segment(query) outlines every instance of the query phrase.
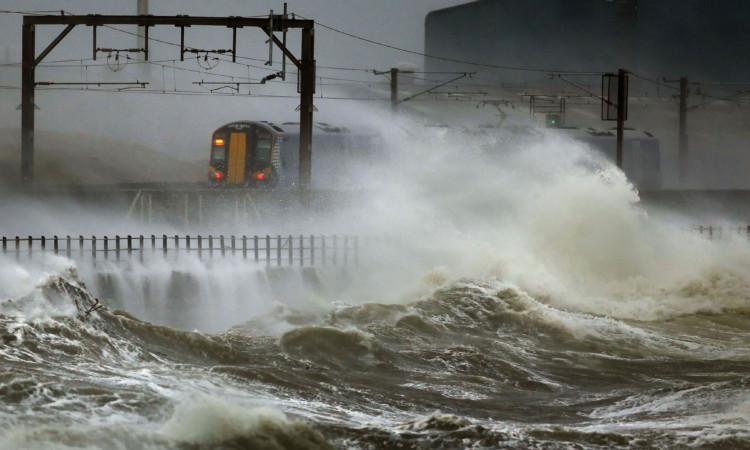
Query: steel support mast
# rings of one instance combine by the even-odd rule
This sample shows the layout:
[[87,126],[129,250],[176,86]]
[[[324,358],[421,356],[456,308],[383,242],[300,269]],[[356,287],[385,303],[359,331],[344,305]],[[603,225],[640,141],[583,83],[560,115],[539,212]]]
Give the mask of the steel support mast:
[[617,145],[616,150],[616,163],[618,168],[622,169],[623,165],[623,149],[624,127],[624,123],[626,119],[627,104],[626,91],[626,71],[623,69],[619,69],[618,72],[617,99],[617,130],[616,141]]
[[22,184],[30,184],[33,180],[34,142],[35,112],[34,114],[35,100],[34,96],[35,78],[35,25],[24,23],[22,29],[22,98],[21,105],[22,121],[21,125],[22,131],[21,142],[22,146],[21,153],[21,178]]

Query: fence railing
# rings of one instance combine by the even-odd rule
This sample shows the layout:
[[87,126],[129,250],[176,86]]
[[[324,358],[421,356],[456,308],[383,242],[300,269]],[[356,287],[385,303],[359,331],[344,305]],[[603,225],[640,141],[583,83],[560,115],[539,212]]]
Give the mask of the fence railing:
[[695,233],[696,232],[701,236],[708,239],[722,239],[723,237],[734,236],[740,236],[745,237],[750,241],[750,225],[744,226],[727,226],[727,227],[707,225],[707,226],[702,225],[700,226],[691,227],[690,230]]
[[311,235],[241,236],[163,235],[159,237],[155,235],[86,237],[81,235],[77,237],[66,236],[62,237],[2,237],[0,251],[4,256],[28,261],[46,254],[56,254],[76,260],[111,261],[124,261],[136,258],[140,261],[157,256],[176,259],[183,255],[189,255],[201,258],[224,258],[231,257],[279,266],[345,265],[358,263],[360,246],[359,237],[350,235],[338,236]]

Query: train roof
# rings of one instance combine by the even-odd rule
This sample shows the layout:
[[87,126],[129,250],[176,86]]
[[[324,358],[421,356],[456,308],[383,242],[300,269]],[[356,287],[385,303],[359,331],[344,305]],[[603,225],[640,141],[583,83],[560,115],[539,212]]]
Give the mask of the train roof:
[[[590,127],[561,127],[559,128],[551,128],[547,130],[555,132],[559,132],[579,138],[615,138],[617,134],[616,128],[607,129]],[[656,139],[653,134],[647,131],[630,128],[623,128],[624,136],[631,139],[643,139],[645,140]]]
[[[300,122],[286,122],[279,124],[267,121],[256,121],[244,120],[242,121],[237,121],[226,124],[218,128],[219,129],[227,127],[240,129],[246,126],[256,125],[262,127],[275,134],[281,133],[287,135],[298,135],[300,131]],[[356,134],[375,134],[373,130],[356,127],[352,128],[337,125],[333,125],[325,122],[313,122],[313,135],[333,135]]]

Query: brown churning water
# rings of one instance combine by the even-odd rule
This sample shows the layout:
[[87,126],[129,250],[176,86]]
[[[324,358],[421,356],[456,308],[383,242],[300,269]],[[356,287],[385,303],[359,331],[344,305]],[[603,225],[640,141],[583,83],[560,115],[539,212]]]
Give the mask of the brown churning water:
[[[553,138],[497,152],[500,137],[458,135],[416,127],[392,134],[388,143],[401,163],[370,177],[362,173],[358,202],[305,222],[311,233],[334,223],[342,231],[395,237],[361,255],[357,267],[269,270],[248,264],[190,259],[118,266],[75,267],[61,255],[30,266],[4,259],[0,265],[0,429],[1,448],[515,448],[746,447],[750,442],[748,382],[750,378],[750,252],[744,239],[707,240],[684,232],[685,220],[646,213],[625,176],[581,144]],[[105,308],[92,310],[98,297]]]

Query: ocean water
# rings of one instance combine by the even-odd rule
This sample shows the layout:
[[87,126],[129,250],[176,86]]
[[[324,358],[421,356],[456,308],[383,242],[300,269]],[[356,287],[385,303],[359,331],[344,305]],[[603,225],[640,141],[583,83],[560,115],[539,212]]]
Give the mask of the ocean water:
[[414,125],[407,130],[389,129],[391,154],[361,178],[363,191],[354,203],[324,217],[302,217],[296,226],[308,233],[322,230],[386,236],[385,243],[366,249],[357,266],[272,270],[229,259],[210,263],[194,259],[94,266],[54,256],[28,264],[0,260],[0,448],[147,448],[152,449],[275,448],[746,448],[750,445],[750,246],[743,237],[730,235],[711,241],[688,232],[689,216],[643,209],[637,192],[617,170],[575,141],[503,142],[501,137],[447,132]]

